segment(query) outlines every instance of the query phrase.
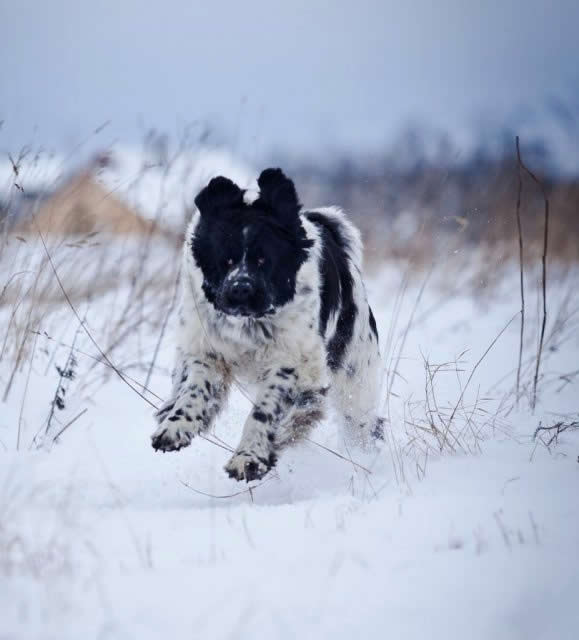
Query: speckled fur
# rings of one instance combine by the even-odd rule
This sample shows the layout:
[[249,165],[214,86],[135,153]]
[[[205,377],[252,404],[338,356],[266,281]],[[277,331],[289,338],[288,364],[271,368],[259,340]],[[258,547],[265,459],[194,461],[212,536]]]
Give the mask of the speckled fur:
[[152,437],[153,448],[165,451],[177,450],[190,444],[193,437],[210,428],[223,405],[232,384],[237,382],[244,391],[250,390],[253,408],[245,423],[240,441],[225,469],[232,478],[249,481],[261,477],[274,466],[281,450],[306,435],[325,414],[326,404],[329,400],[343,418],[343,434],[349,444],[367,446],[381,435],[382,421],[375,415],[378,402],[380,359],[377,337],[371,328],[369,307],[361,273],[362,245],[359,232],[338,208],[313,209],[334,222],[347,241],[347,264],[353,281],[353,298],[357,309],[351,338],[345,346],[341,365],[336,371],[329,368],[327,346],[335,332],[341,310],[339,306],[330,314],[324,336],[320,334],[319,324],[322,286],[320,270],[323,249],[320,228],[308,219],[302,209],[300,220],[308,239],[313,241],[307,257],[297,273],[294,298],[271,314],[258,318],[230,315],[218,310],[207,300],[202,287],[204,277],[193,256],[192,243],[200,223],[200,212],[196,211],[188,229],[184,247],[180,306],[178,316],[177,350],[171,397],[156,414],[158,427]]

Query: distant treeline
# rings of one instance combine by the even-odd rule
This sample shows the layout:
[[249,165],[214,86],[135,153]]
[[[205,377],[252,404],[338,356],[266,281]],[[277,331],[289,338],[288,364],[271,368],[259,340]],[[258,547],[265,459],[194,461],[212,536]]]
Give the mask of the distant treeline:
[[[517,248],[516,207],[520,166],[517,159],[513,138],[512,150],[493,156],[481,154],[462,164],[445,162],[439,158],[418,160],[403,167],[392,155],[355,162],[345,158],[323,171],[302,163],[294,172],[305,204],[312,206],[335,204],[347,209],[365,231],[368,245],[378,253],[404,251],[408,244],[419,241],[424,250],[436,251],[436,241],[449,233],[457,234],[463,244],[510,247]],[[579,178],[558,177],[551,172],[535,170],[535,174],[543,186],[550,205],[549,249],[552,256],[567,260],[579,260]],[[540,253],[543,240],[545,200],[539,186],[522,170],[523,187],[520,210],[527,258],[534,260]]]

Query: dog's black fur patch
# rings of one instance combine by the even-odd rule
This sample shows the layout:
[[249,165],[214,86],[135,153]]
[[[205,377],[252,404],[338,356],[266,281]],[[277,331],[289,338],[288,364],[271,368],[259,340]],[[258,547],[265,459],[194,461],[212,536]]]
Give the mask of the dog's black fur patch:
[[353,298],[353,281],[348,258],[348,243],[336,222],[320,212],[307,212],[306,217],[318,226],[322,234],[323,252],[320,267],[322,283],[320,319],[320,334],[325,337],[327,324],[330,314],[340,312],[335,333],[327,344],[327,359],[329,367],[334,371],[341,366],[345,350],[351,340],[355,321],[358,310]]
[[370,306],[368,306],[369,312],[369,323],[371,330],[375,338],[377,342],[379,338],[378,336],[378,332],[376,322],[374,315]]
[[201,214],[201,220],[192,242],[193,258],[204,274],[203,290],[207,298],[217,310],[233,314],[227,300],[226,291],[228,278],[234,270],[239,271],[242,265],[247,279],[251,284],[252,292],[247,301],[243,315],[261,317],[292,300],[295,294],[297,272],[307,257],[307,251],[313,244],[307,238],[299,217],[299,204],[293,183],[278,170],[268,169],[262,173],[258,181],[261,188],[260,197],[250,205],[244,203],[242,190],[229,180],[221,177],[213,179],[198,195],[195,202]]

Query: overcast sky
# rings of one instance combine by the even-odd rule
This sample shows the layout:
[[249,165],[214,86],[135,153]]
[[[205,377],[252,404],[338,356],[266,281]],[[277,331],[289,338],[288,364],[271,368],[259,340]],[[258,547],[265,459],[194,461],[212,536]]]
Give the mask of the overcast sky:
[[417,120],[457,131],[482,117],[500,120],[527,106],[536,111],[550,95],[572,105],[579,104],[579,0],[334,0],[239,1],[193,0],[73,0],[0,0],[0,121],[0,151],[31,142],[66,149],[86,138],[94,128],[110,120],[99,140],[136,141],[149,126],[173,133],[186,123],[201,119],[217,125],[225,139],[247,157],[279,147],[299,153],[350,146],[364,150],[378,147],[405,123]]

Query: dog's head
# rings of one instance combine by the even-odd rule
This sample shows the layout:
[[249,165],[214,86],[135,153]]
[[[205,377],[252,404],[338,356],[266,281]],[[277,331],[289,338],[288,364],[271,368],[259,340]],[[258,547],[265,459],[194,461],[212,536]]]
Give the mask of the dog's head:
[[259,196],[251,205],[244,202],[244,191],[229,179],[222,177],[215,178],[196,196],[195,203],[200,213],[200,219],[192,244],[193,256],[203,275],[203,289],[206,296],[216,309],[233,316],[260,317],[274,313],[294,297],[298,270],[308,256],[308,249],[312,243],[307,238],[299,217],[300,206],[293,182],[279,169],[265,169],[258,178]]

